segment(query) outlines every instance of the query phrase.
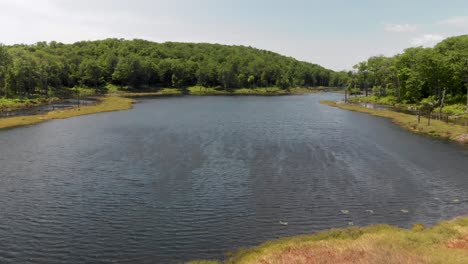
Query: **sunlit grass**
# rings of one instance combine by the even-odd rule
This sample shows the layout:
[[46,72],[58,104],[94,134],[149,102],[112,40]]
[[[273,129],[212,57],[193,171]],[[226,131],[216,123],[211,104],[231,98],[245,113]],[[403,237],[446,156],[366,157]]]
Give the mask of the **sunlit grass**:
[[416,133],[427,135],[434,137],[453,140],[463,143],[468,143],[465,139],[468,132],[468,127],[445,122],[443,121],[431,119],[429,126],[427,120],[424,116],[420,117],[422,122],[418,123],[418,117],[416,116],[397,112],[389,110],[377,110],[359,106],[360,105],[348,104],[338,104],[334,101],[321,101],[322,104],[337,107],[348,110],[362,112],[378,116],[390,118],[397,124],[404,128]]
[[169,96],[178,96],[182,95],[182,93],[179,89],[173,88],[163,88],[153,92],[139,92],[119,91],[113,91],[113,92],[109,94],[113,96],[128,97],[148,97]]
[[227,89],[217,88],[198,86],[188,87],[188,91],[190,95],[242,95],[247,96],[251,95],[256,96],[269,96],[286,95],[297,94],[314,93],[322,91],[317,88],[292,88],[288,90],[277,87],[269,87],[247,88]]
[[257,88],[249,89],[245,88],[239,89],[234,90],[234,94],[237,95],[283,95],[292,94],[289,91],[275,87],[270,87],[272,88]]
[[231,92],[227,90],[222,89],[218,89],[211,87],[196,86],[192,86],[187,88],[189,94],[192,95],[231,95]]
[[373,95],[369,96],[359,97],[351,97],[347,99],[351,102],[356,102],[369,103],[387,105],[393,105],[397,104],[398,99],[394,96],[389,96],[381,97]]
[[[248,264],[259,263],[271,264],[304,263],[361,263],[365,264],[376,263],[444,263],[450,264],[467,263],[468,255],[468,217],[441,223],[431,228],[427,228],[420,224],[415,224],[412,229],[403,229],[387,225],[377,225],[366,227],[351,227],[343,229],[334,229],[312,235],[304,235],[267,242],[259,246],[248,249],[240,249],[228,255],[228,259],[224,263]],[[209,264],[218,262],[205,262]]]
[[96,113],[130,109],[135,101],[133,99],[118,97],[102,97],[97,105],[83,106],[76,108],[61,110],[52,111],[41,115],[19,116],[14,117],[0,118],[0,129],[21,126],[34,124],[42,122],[49,120],[58,119],[62,119],[71,117]]

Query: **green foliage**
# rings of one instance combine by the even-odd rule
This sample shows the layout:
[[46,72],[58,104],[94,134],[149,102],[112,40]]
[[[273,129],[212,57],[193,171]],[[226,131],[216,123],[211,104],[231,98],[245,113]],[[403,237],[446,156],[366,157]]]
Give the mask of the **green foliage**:
[[[238,88],[251,89],[273,87],[288,91],[298,88],[323,86],[346,87],[350,94],[372,94],[387,104],[404,103],[416,104],[429,97],[434,98],[434,107],[440,106],[443,91],[447,92],[445,104],[467,104],[468,74],[468,34],[447,39],[432,48],[415,47],[407,49],[403,53],[393,57],[375,56],[357,64],[352,71],[334,72],[317,65],[300,61],[271,52],[243,46],[230,46],[214,44],[173,43],[175,42],[158,43],[142,40],[109,39],[98,41],[85,41],[69,44],[40,42],[34,45],[24,45],[0,46],[0,96],[14,97],[53,96],[67,95],[72,87],[89,87],[100,92],[120,90],[133,91],[147,91],[147,87],[171,87],[184,90],[188,87],[202,86],[207,88],[189,91],[193,94],[232,94]],[[250,91],[242,90],[240,94],[250,94]]]
[[391,57],[377,56],[369,58],[367,61],[361,62],[354,66],[354,72],[349,72],[348,88],[358,88],[367,92],[372,88],[373,95],[380,97],[384,97],[390,95],[397,99],[398,103],[402,102],[407,103],[419,103],[425,98],[430,97],[434,99],[432,103],[436,106],[441,104],[441,100],[444,89],[446,92],[446,104],[460,103],[467,104],[466,96],[468,92],[468,35],[448,38],[437,45],[433,48],[416,47],[407,49],[401,54]]
[[226,95],[231,94],[230,92],[226,91],[225,90],[218,87],[213,87],[195,86],[191,86],[193,87],[189,87],[188,90],[189,94],[194,95]]
[[349,98],[349,101],[352,102],[356,102],[369,103],[383,105],[396,105],[397,103],[397,97],[396,97],[392,95],[384,96],[379,96],[373,95],[371,96],[365,97]]
[[[466,127],[440,120],[432,120],[429,127],[426,122],[418,122],[418,118],[416,116],[390,110],[380,110],[364,107],[354,104],[338,104],[334,101],[321,101],[321,103],[332,106],[348,110],[362,112],[372,114],[372,115],[390,118],[398,125],[415,133],[422,134],[438,138],[454,140],[461,143],[466,143],[464,136],[467,132]],[[401,213],[408,213],[409,211],[402,208]],[[423,113],[426,110],[422,109]]]
[[3,111],[8,111],[37,106],[39,105],[48,103],[54,101],[59,99],[57,98],[50,98],[49,100],[42,98],[8,98],[0,97],[0,112]]
[[[466,113],[466,105],[462,104],[454,104],[452,105],[448,105],[444,107],[443,106],[442,112],[451,115],[461,115],[465,113]],[[439,111],[439,108],[437,108],[433,111]]]
[[282,89],[278,87],[267,87],[247,88],[243,88],[229,89],[227,90],[222,87],[213,87],[195,86],[187,88],[188,94],[193,95],[209,95],[207,96],[216,95],[259,95],[263,96],[280,95],[284,95],[302,93],[307,93],[313,92],[315,91],[307,88],[295,88],[287,90]]
[[68,94],[67,89],[77,86],[109,91],[122,90],[131,91],[135,90],[144,91],[148,87],[165,87],[184,88],[198,85],[211,88],[222,94],[237,88],[252,88],[276,86],[286,91],[292,87],[339,86],[346,83],[347,73],[337,73],[314,64],[303,62],[271,52],[243,46],[230,46],[214,44],[172,43],[174,42],[158,43],[142,40],[107,39],[99,41],[82,41],[70,45],[54,42],[49,43],[41,42],[34,45],[22,45],[0,46],[0,96],[16,97],[38,95],[42,96]]

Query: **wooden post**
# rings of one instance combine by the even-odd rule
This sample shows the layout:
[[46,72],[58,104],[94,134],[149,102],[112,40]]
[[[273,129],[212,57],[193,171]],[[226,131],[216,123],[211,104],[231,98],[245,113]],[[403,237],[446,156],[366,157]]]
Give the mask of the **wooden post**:
[[431,116],[431,112],[429,112],[428,117],[428,126],[430,126]]
[[418,125],[420,123],[421,115],[421,110],[418,110]]

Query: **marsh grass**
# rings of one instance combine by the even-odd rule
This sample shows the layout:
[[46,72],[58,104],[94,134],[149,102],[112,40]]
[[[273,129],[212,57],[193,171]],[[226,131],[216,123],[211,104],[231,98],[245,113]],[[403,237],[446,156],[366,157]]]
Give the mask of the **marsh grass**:
[[99,99],[99,103],[95,105],[83,106],[76,108],[61,110],[52,111],[41,115],[19,116],[14,117],[0,118],[0,129],[15,127],[19,126],[30,125],[46,121],[48,120],[69,118],[76,116],[92,114],[101,112],[105,112],[130,109],[135,100],[127,98],[119,97],[103,97]]
[[384,105],[393,105],[397,104],[398,99],[394,96],[391,96],[381,97],[373,95],[371,95],[369,96],[352,97],[348,98],[349,103],[350,102],[361,103],[368,103]]
[[164,88],[162,89],[157,90],[159,91],[145,92],[140,92],[114,91],[110,94],[111,96],[128,97],[135,97],[133,98],[142,97],[157,97],[176,96],[180,96],[184,94],[179,89],[173,88]]
[[188,93],[191,95],[204,95],[208,96],[215,95],[223,95],[246,96],[272,96],[287,95],[302,94],[322,92],[317,88],[292,88],[288,90],[277,88],[279,87],[254,88],[245,88],[229,89],[215,88],[211,88],[200,86],[194,86],[188,88]]
[[377,116],[390,118],[397,124],[404,128],[416,133],[426,135],[433,137],[457,141],[461,143],[468,143],[462,140],[462,136],[468,134],[468,127],[445,122],[443,121],[431,119],[431,124],[427,126],[427,118],[421,116],[421,122],[418,124],[418,117],[416,116],[397,112],[389,110],[377,110],[363,107],[358,105],[348,104],[339,104],[334,101],[321,101],[321,103],[331,106],[353,111],[362,112]]
[[346,263],[360,263],[364,264],[377,263],[445,263],[450,264],[467,263],[468,257],[468,250],[464,247],[468,246],[468,216],[441,223],[429,229],[420,224],[416,224],[412,229],[403,229],[387,225],[375,225],[367,227],[351,227],[343,229],[334,229],[312,235],[304,235],[267,242],[259,246],[248,249],[240,249],[228,255],[225,263],[247,264],[260,263],[270,264],[303,263],[331,263],[335,264]]
[[287,95],[292,93],[288,90],[284,90],[276,87],[272,87],[270,88],[262,88],[246,89],[246,88],[234,90],[233,94],[236,95],[267,95],[265,96],[272,95]]
[[188,94],[193,95],[203,96],[206,95],[206,96],[213,95],[232,95],[232,93],[231,91],[218,88],[209,87],[197,86],[187,87]]
[[61,99],[55,97],[51,98],[6,98],[0,97],[0,112],[5,111],[10,111],[30,108],[32,107],[39,106],[59,101]]

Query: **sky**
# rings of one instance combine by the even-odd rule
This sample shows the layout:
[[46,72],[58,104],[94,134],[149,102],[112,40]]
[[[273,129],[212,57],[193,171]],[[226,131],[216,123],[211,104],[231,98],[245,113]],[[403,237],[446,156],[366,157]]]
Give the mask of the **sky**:
[[31,44],[41,41],[55,41],[69,43],[84,40],[95,40],[108,38],[143,39],[159,42],[171,41],[184,42],[203,42],[251,46],[276,52],[304,61],[313,62],[334,70],[349,70],[355,64],[371,56],[382,55],[390,56],[401,52],[406,48],[414,46],[432,46],[449,36],[468,34],[468,0],[310,0],[157,0],[0,0],[0,44]]

